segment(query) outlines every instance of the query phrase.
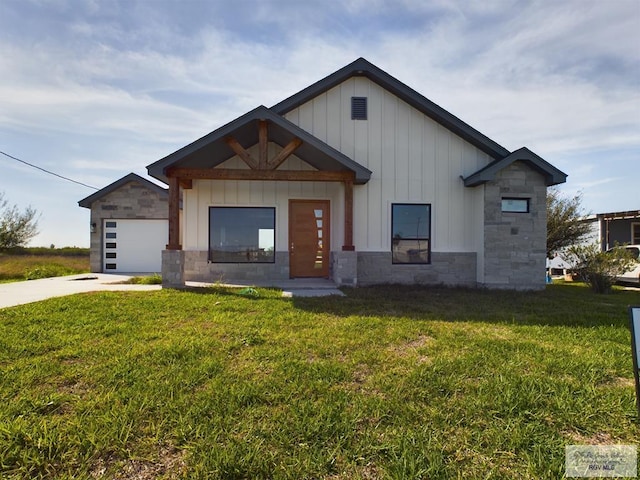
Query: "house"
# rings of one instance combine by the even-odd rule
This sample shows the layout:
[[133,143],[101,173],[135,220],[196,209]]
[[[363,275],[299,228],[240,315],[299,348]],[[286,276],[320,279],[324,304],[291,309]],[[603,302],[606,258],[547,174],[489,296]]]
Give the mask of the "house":
[[542,289],[545,283],[546,227],[546,187],[565,182],[567,175],[525,147],[511,152],[368,61],[361,58],[270,108],[258,107],[147,167],[150,176],[168,184],[168,243],[162,254],[163,285],[177,288],[187,281],[241,280],[258,283],[305,277],[331,278],[338,285],[364,285],[386,283],[463,285],[516,289]]
[[598,240],[603,251],[609,250],[618,244],[629,244],[640,245],[640,210],[630,210],[632,211],[613,212],[596,214],[594,218],[594,229],[597,233]]
[[111,272],[115,273],[128,272],[161,272],[161,253],[166,245],[168,234],[168,190],[135,174],[131,173],[78,202],[79,206],[90,209],[90,268],[92,272]]

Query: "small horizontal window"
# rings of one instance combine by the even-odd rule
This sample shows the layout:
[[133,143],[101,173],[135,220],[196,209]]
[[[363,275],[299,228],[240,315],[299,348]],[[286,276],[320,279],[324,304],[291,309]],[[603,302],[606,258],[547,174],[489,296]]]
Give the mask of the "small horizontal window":
[[351,97],[351,116],[352,120],[367,120],[367,97]]
[[113,221],[108,221],[105,223],[105,227],[108,228],[116,228],[117,226],[117,222]]
[[502,212],[511,213],[529,213],[529,198],[502,198],[502,205],[501,203]]
[[113,239],[117,238],[117,236],[116,232],[107,232],[105,236],[106,236],[107,239]]
[[106,269],[109,270],[113,270],[117,268],[117,267],[115,263],[107,263],[105,266]]
[[114,252],[107,252],[106,254],[106,258],[110,259],[114,259],[117,258],[117,254]]
[[116,242],[106,242],[105,247],[109,249],[114,248],[116,248]]

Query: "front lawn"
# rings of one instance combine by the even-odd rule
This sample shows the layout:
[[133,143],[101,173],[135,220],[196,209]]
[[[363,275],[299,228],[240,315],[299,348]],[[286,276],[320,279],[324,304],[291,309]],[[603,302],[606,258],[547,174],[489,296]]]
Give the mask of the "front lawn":
[[564,447],[570,444],[638,444],[640,429],[635,405],[627,306],[640,303],[640,293],[619,291],[607,296],[595,295],[581,285],[551,285],[545,292],[523,293],[412,287],[382,287],[347,290],[347,297],[282,299],[276,291],[259,289],[257,298],[226,289],[85,294],[0,310],[0,474],[1,478],[214,479],[343,479],[560,478],[564,471]]

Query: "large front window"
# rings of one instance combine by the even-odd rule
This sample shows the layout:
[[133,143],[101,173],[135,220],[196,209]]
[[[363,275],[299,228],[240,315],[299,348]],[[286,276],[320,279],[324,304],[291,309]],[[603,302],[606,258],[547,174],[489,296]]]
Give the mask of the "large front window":
[[430,222],[431,212],[429,204],[392,204],[392,262],[404,264],[425,264],[430,263],[430,233],[431,227]]
[[273,263],[275,259],[275,208],[253,207],[209,207],[209,261],[216,263]]

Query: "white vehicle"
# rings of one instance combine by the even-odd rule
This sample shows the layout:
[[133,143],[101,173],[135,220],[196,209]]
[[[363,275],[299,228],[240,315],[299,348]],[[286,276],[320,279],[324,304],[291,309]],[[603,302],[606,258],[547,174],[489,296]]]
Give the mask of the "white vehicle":
[[631,283],[635,284],[640,285],[640,245],[626,245],[618,248],[623,248],[631,252],[636,260],[636,262],[631,268],[621,275],[617,276],[616,279],[618,282],[625,283]]

